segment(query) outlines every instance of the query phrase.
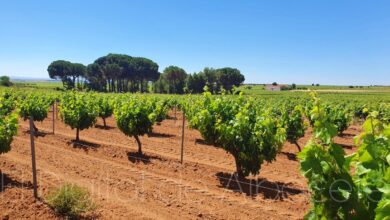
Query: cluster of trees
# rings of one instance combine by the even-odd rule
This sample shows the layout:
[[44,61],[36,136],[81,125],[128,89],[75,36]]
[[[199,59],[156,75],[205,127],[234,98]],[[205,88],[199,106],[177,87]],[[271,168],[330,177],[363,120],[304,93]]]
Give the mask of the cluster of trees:
[[54,79],[61,79],[66,89],[72,89],[76,88],[83,89],[87,89],[104,92],[143,92],[147,91],[149,81],[155,81],[159,78],[158,65],[150,59],[139,57],[133,57],[121,54],[109,54],[99,58],[87,66],[80,64],[62,60],[55,61],[50,64],[48,68],[49,76]]
[[[77,63],[73,63],[68,61],[62,60],[58,60],[53,62],[49,65],[49,66],[47,70],[50,78],[60,80],[62,81],[64,88],[68,89],[72,89],[76,87],[80,87],[81,86],[80,82],[80,78],[85,77],[86,75],[86,68],[83,64]],[[76,83],[76,78],[77,80],[77,86]]]
[[1,76],[0,79],[0,86],[6,86],[8,87],[13,85],[8,76]]
[[238,69],[226,67],[226,68],[215,69],[211,68],[206,68],[202,71],[198,73],[188,74],[182,69],[178,67],[174,66],[170,66],[165,69],[163,73],[159,79],[154,85],[154,91],[157,93],[202,93],[206,85],[211,93],[220,93],[222,89],[228,92],[232,92],[234,87],[236,87],[240,85],[244,82],[245,78]]
[[63,60],[58,60],[51,63],[47,69],[49,74],[50,78],[62,81],[65,89],[83,89],[104,92],[149,92],[152,87],[154,92],[159,93],[179,94],[188,93],[201,93],[207,85],[211,93],[219,93],[222,89],[226,91],[231,92],[235,86],[239,86],[245,79],[238,69],[225,67],[220,69],[206,68],[201,72],[192,74],[187,74],[185,70],[176,66],[170,66],[164,69],[163,73],[160,73],[158,64],[149,59],[141,57],[134,57],[122,54],[109,54],[95,60],[94,63],[85,66],[79,63],[74,63]]

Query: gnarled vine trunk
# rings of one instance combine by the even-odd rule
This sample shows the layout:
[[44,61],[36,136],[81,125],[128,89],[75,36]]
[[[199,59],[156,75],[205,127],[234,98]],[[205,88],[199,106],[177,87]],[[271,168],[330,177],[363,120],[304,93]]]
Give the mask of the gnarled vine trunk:
[[136,135],[134,135],[134,137],[138,145],[138,154],[141,155],[142,155],[142,146],[138,136]]
[[103,122],[105,130],[107,128],[106,123],[106,118],[102,117]]
[[300,152],[301,152],[301,148],[297,141],[294,142],[294,143],[297,147],[299,151]]
[[32,124],[34,131],[34,132],[36,136],[39,131],[37,127],[36,128],[34,121]]
[[236,174],[238,177],[239,178],[244,178],[244,174],[242,170],[241,164],[238,158],[238,154],[233,154],[234,160],[235,158],[236,170]]

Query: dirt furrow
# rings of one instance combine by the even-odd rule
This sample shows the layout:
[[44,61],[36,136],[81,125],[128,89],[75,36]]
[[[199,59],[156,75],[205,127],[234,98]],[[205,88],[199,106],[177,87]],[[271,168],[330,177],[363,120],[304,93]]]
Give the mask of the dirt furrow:
[[[93,180],[111,187],[111,191],[117,191],[122,195],[126,195],[126,191],[134,191],[138,189],[129,187],[129,185],[145,187],[145,198],[154,197],[154,201],[159,201],[161,205],[170,207],[173,205],[180,205],[180,212],[194,212],[209,216],[211,218],[219,218],[223,216],[213,216],[217,214],[209,209],[214,206],[219,209],[223,209],[226,203],[230,204],[236,208],[247,205],[249,200],[240,200],[229,198],[221,198],[221,192],[215,193],[190,185],[181,183],[176,179],[172,179],[132,168],[110,161],[108,161],[86,155],[81,155],[72,151],[60,149],[43,143],[38,142],[41,149],[45,149],[45,153],[50,156],[41,159],[49,161],[52,166],[56,161],[55,167],[60,169],[64,172],[70,171],[80,170],[77,176],[71,176],[71,179],[75,179],[79,176],[88,179]],[[98,174],[92,170],[102,170],[106,175],[110,175],[109,178],[101,178],[101,172]],[[182,195],[177,199],[170,199],[176,195],[173,195],[173,191]],[[261,209],[258,205],[253,208],[264,213],[266,211]],[[81,159],[83,161],[81,171],[78,163]],[[139,180],[142,175],[145,176],[144,183]],[[190,204],[190,200],[192,203],[190,207],[179,203]],[[25,147],[25,151],[28,151],[28,143]],[[254,213],[253,210],[245,214]],[[99,164],[98,168],[93,164]],[[49,158],[57,158],[62,160],[52,159]],[[21,150],[20,153],[27,153]],[[45,167],[50,165],[45,163]],[[16,142],[20,145],[20,141]],[[209,205],[204,204],[209,202]],[[135,181],[130,182],[126,180]],[[153,204],[155,207],[157,204]],[[199,204],[197,207],[195,204]],[[244,207],[240,207],[244,210]]]
[[[96,185],[90,184],[90,181],[83,179],[64,173],[55,167],[51,166],[45,161],[39,161],[40,165],[46,168],[43,169],[37,168],[38,186],[38,193],[41,198],[44,198],[50,190],[66,182],[79,185],[89,189],[94,199],[98,204],[98,208],[96,212],[96,217],[103,219],[126,219],[130,218],[145,219],[155,219],[159,218],[164,219],[172,219],[169,214],[164,213],[164,210],[159,210],[158,213],[140,206],[136,202],[130,203],[124,199],[119,201],[117,197],[114,197],[110,194],[111,188],[105,188],[101,185]],[[17,172],[16,178],[20,178],[30,180],[32,179],[31,172],[31,165],[29,160],[23,155],[18,153],[12,152],[2,159],[4,164],[11,164],[5,168],[5,172],[8,174]]]
[[[235,167],[233,157],[222,150],[209,146],[203,146],[197,148],[211,148],[214,153],[205,153],[200,150],[194,150],[185,143],[184,160],[187,162],[204,164],[205,165],[215,167],[222,171],[235,172]],[[113,146],[126,149],[136,150],[136,144],[122,134],[121,133],[117,136],[111,138],[104,133],[90,137],[90,133],[98,133],[94,131],[101,129],[92,128],[85,131],[81,139],[87,142],[103,145]],[[178,143],[172,144],[165,148],[163,144],[155,144],[155,138],[146,138],[140,138],[143,143],[143,148],[144,152],[160,155],[168,159],[179,160],[180,155]],[[281,177],[286,174],[285,178],[298,173],[294,171],[286,170],[284,164],[281,168],[274,167],[268,171],[262,171],[262,175],[268,172],[272,174],[279,170],[284,171],[280,173]],[[56,134],[70,139],[74,138],[69,128],[57,129]],[[123,136],[127,139],[125,143],[118,144],[118,139],[123,138]],[[45,128],[40,130],[48,133],[52,130]],[[295,157],[294,153],[287,153],[287,157]],[[296,162],[294,161],[285,161],[295,166]],[[29,128],[25,125],[21,126],[26,130]],[[198,154],[186,153],[187,152],[194,152],[198,152]],[[116,140],[108,142],[107,140],[112,140]],[[294,145],[292,149],[296,149]],[[213,158],[209,157],[211,154]],[[287,142],[286,145],[290,145]],[[285,156],[283,153],[281,156]]]

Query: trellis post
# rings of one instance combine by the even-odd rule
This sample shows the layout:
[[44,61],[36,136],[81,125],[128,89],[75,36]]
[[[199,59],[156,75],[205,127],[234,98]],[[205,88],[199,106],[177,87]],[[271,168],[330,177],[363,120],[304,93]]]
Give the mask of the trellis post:
[[30,116],[30,137],[31,147],[32,165],[33,182],[34,192],[34,197],[37,198],[38,198],[37,185],[36,168],[35,151],[35,147],[34,138],[35,132],[33,126],[33,118],[34,117]]
[[184,137],[185,121],[185,112],[183,109],[183,113],[182,126],[181,142],[181,164],[183,164],[183,160],[184,146]]

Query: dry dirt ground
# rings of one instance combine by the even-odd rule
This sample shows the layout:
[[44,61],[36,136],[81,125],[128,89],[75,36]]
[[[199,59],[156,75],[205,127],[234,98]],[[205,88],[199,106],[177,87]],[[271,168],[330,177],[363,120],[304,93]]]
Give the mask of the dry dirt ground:
[[[302,219],[310,204],[306,181],[299,172],[299,164],[296,158],[297,149],[295,145],[286,143],[275,161],[270,164],[264,164],[259,175],[238,181],[231,175],[235,170],[233,157],[223,150],[204,144],[198,131],[185,128],[184,164],[180,164],[181,122],[182,116],[178,113],[177,120],[168,119],[153,127],[153,134],[141,138],[145,155],[141,158],[136,154],[137,146],[134,139],[126,136],[117,129],[113,118],[107,119],[108,129],[101,128],[102,121],[98,119],[97,126],[80,132],[81,143],[74,143],[75,132],[56,119],[55,135],[52,134],[52,115],[42,123],[36,123],[41,133],[36,139],[36,151],[39,197],[44,198],[50,190],[66,182],[73,183],[86,188],[91,192],[94,201],[98,206],[94,212],[85,214],[84,218],[117,219],[293,219]],[[2,180],[0,191],[0,219],[60,219],[42,200],[35,202],[32,196],[30,142],[28,131],[28,123],[21,120],[18,135],[14,140],[11,151],[0,156],[0,164]],[[336,141],[344,145],[347,152],[353,152],[353,136],[361,132],[357,126],[351,126],[342,137],[337,137]],[[308,130],[304,138],[298,140],[302,147],[310,138],[312,131]]]

